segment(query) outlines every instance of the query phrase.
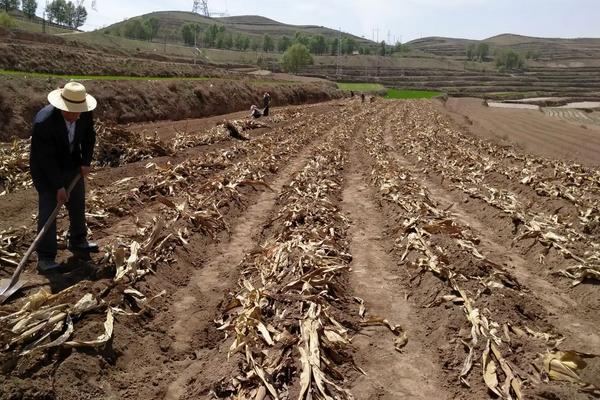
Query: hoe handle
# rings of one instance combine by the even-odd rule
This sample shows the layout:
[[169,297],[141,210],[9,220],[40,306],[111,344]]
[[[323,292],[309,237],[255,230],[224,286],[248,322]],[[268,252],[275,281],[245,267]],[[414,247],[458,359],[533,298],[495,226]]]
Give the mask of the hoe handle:
[[[7,288],[7,289],[11,289],[18,280],[29,258],[41,240],[47,232],[50,226],[55,220],[60,210],[64,203],[59,202],[52,213],[49,217],[45,224],[39,232],[22,259],[17,268],[14,272],[12,277]],[[67,193],[70,193],[78,182],[82,175],[78,174],[73,180],[67,190]]]

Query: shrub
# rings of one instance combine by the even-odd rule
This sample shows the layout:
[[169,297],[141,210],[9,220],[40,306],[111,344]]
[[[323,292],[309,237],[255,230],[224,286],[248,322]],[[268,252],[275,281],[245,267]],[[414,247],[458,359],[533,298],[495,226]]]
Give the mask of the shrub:
[[5,12],[0,12],[0,26],[7,28],[11,28],[15,26],[15,24],[12,18]]
[[302,68],[308,65],[313,64],[313,59],[308,49],[304,44],[296,43],[291,46],[284,54],[281,61],[282,68],[287,72],[298,72]]
[[501,70],[511,71],[512,70],[523,70],[525,66],[525,62],[524,57],[520,54],[511,49],[512,50],[501,51],[497,52],[495,57],[496,61],[496,66]]

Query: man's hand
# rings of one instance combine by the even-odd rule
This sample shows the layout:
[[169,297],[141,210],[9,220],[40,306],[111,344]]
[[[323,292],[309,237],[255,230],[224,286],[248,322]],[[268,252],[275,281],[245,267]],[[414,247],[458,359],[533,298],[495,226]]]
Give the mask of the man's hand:
[[69,198],[68,194],[65,188],[64,187],[57,190],[57,202],[60,204],[65,204],[68,202]]
[[89,174],[91,172],[91,168],[88,166],[81,166],[80,171],[83,178],[86,178]]

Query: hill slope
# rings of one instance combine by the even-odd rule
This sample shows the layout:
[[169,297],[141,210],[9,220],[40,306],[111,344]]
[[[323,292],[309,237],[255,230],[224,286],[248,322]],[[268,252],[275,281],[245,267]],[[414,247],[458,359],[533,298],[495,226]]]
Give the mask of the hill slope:
[[531,51],[539,54],[540,58],[547,61],[554,60],[591,59],[600,58],[600,39],[596,38],[565,39],[557,38],[540,38],[511,34],[502,34],[481,41],[456,38],[430,37],[414,40],[407,43],[414,49],[441,56],[464,57],[466,49],[470,44],[487,43],[493,49],[511,49],[523,53]]
[[[281,23],[268,18],[253,15],[249,16],[239,16],[216,18],[208,18],[193,12],[173,11],[151,13],[129,19],[89,33],[87,35],[107,32],[112,33],[120,31],[127,22],[131,20],[154,17],[159,19],[160,25],[158,37],[170,36],[179,38],[179,32],[182,26],[187,23],[194,23],[200,25],[203,30],[213,24],[223,25],[228,31],[234,34],[239,33],[254,37],[261,37],[265,34],[269,34],[276,39],[282,36],[292,37],[298,32],[308,35],[322,35],[329,39],[338,37],[338,31],[324,27],[309,25],[293,25]],[[350,34],[342,33],[346,37],[350,37],[362,45],[375,45],[372,41]]]

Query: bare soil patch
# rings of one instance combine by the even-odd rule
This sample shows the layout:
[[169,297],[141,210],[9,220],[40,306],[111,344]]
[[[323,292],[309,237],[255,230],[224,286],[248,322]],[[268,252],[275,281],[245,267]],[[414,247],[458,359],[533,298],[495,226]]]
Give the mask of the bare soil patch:
[[519,146],[525,151],[533,154],[570,161],[587,165],[600,165],[600,128],[592,127],[585,129],[580,126],[548,116],[538,111],[490,108],[483,105],[483,101],[479,99],[467,98],[450,98],[445,104],[445,108],[454,118],[471,132],[481,137]]

